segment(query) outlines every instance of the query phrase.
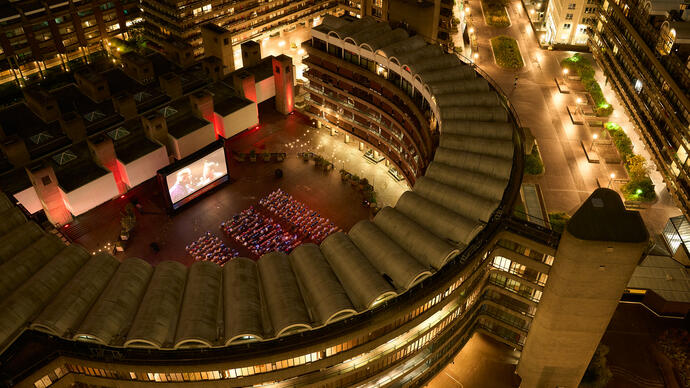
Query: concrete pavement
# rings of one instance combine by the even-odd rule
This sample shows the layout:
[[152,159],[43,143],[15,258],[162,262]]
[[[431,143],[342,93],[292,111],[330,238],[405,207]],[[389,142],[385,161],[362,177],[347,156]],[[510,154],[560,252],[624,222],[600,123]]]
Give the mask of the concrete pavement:
[[[597,186],[597,178],[607,179],[611,172],[620,171],[621,166],[589,163],[580,142],[590,143],[593,134],[582,125],[573,125],[566,106],[576,104],[576,93],[562,94],[557,89],[555,78],[562,75],[559,61],[575,53],[544,50],[539,47],[526,13],[519,1],[513,0],[507,8],[512,24],[506,28],[487,27],[483,19],[479,0],[469,0],[471,22],[474,26],[478,41],[478,55],[474,62],[493,79],[510,99],[516,110],[523,127],[529,128],[536,139],[545,167],[545,172],[540,176],[525,176],[524,182],[540,184],[548,211],[562,211],[572,214]],[[653,234],[660,233],[669,216],[680,214],[673,204],[658,173],[653,173],[652,178],[655,183],[659,200],[648,209],[642,210],[643,218]],[[489,39],[503,34],[517,40],[525,65],[520,71],[503,70],[496,65],[491,51]],[[632,139],[635,146],[635,151],[649,158],[631,124],[624,109],[609,86],[605,88],[601,71],[597,67],[597,76],[608,100],[615,108],[612,120],[618,122]],[[513,86],[516,74],[518,78],[517,88]]]

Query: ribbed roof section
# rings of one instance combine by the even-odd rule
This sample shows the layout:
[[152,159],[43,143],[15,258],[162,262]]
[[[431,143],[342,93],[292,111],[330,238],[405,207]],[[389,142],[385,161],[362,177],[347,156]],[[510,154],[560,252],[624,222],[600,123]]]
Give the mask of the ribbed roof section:
[[268,311],[273,328],[275,336],[280,336],[286,333],[310,328],[312,320],[309,316],[296,279],[287,256],[280,252],[272,252],[262,256],[258,263],[262,286]]
[[343,318],[356,312],[346,292],[317,245],[311,244],[303,244],[295,249],[289,256],[290,262],[300,284],[304,297],[307,302],[307,307],[311,309],[316,322],[320,324],[326,324],[337,318]]
[[174,343],[174,339],[178,316],[187,279],[187,267],[177,262],[167,261],[157,265],[150,281],[132,325],[127,335],[126,346],[157,347],[170,347]]
[[231,260],[223,266],[223,281],[224,323],[226,344],[243,339],[261,339],[263,335],[261,293],[261,284],[259,280],[256,262],[247,258],[239,257]]
[[150,264],[138,258],[128,258],[123,261],[98,299],[74,335],[75,339],[98,342],[104,344],[120,344],[138,308],[139,304],[149,282],[153,269]]
[[221,300],[222,270],[217,264],[206,261],[194,262],[189,269],[175,340],[175,347],[188,346],[213,346],[219,338],[219,322],[222,318],[221,310],[222,306]]
[[358,310],[370,308],[377,301],[395,296],[395,289],[383,277],[344,232],[337,232],[326,238],[321,245],[321,251],[346,291],[350,299]]
[[[100,253],[91,257],[69,282],[62,289],[32,324],[32,328],[36,328],[47,331],[54,335],[63,336],[69,331],[75,329],[80,323],[89,310],[93,303],[106,286],[120,264],[114,257],[104,253]],[[67,251],[76,253],[74,249],[67,248]]]

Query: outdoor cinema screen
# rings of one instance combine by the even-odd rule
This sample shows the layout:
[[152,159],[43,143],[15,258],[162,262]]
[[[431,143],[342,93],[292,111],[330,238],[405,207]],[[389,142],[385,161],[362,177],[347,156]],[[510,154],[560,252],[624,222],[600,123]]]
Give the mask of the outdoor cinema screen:
[[165,177],[172,204],[174,205],[196,192],[228,175],[224,149],[220,148],[208,154],[173,172]]

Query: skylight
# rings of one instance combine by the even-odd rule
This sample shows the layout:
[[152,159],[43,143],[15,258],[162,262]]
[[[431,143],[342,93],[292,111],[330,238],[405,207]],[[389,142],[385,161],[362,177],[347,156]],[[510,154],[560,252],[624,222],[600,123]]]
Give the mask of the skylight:
[[62,166],[78,158],[77,157],[72,151],[68,150],[61,153],[52,156],[52,158],[58,165]]
[[111,130],[107,132],[107,135],[114,140],[118,140],[123,138],[130,134],[129,130],[128,132],[124,127],[118,127],[118,128]]

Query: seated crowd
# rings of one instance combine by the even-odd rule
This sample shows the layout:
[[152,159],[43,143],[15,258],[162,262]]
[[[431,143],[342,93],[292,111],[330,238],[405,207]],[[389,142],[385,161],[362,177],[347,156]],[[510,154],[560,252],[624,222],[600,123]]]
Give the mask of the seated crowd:
[[211,261],[220,265],[224,264],[231,259],[239,255],[238,251],[225,245],[220,238],[207,231],[205,234],[195,241],[186,246],[186,251],[193,257],[195,261]]
[[221,228],[227,236],[234,239],[243,245],[254,255],[258,257],[268,252],[275,251],[289,252],[302,242],[296,234],[292,234],[284,231],[280,224],[276,223],[273,219],[263,216],[252,206],[249,208],[234,216],[221,224]]
[[294,228],[294,230],[305,239],[309,239],[316,243],[321,243],[328,235],[341,230],[328,219],[320,216],[317,212],[310,209],[302,203],[296,200],[289,194],[280,189],[278,189],[260,200],[259,203],[275,215]]

